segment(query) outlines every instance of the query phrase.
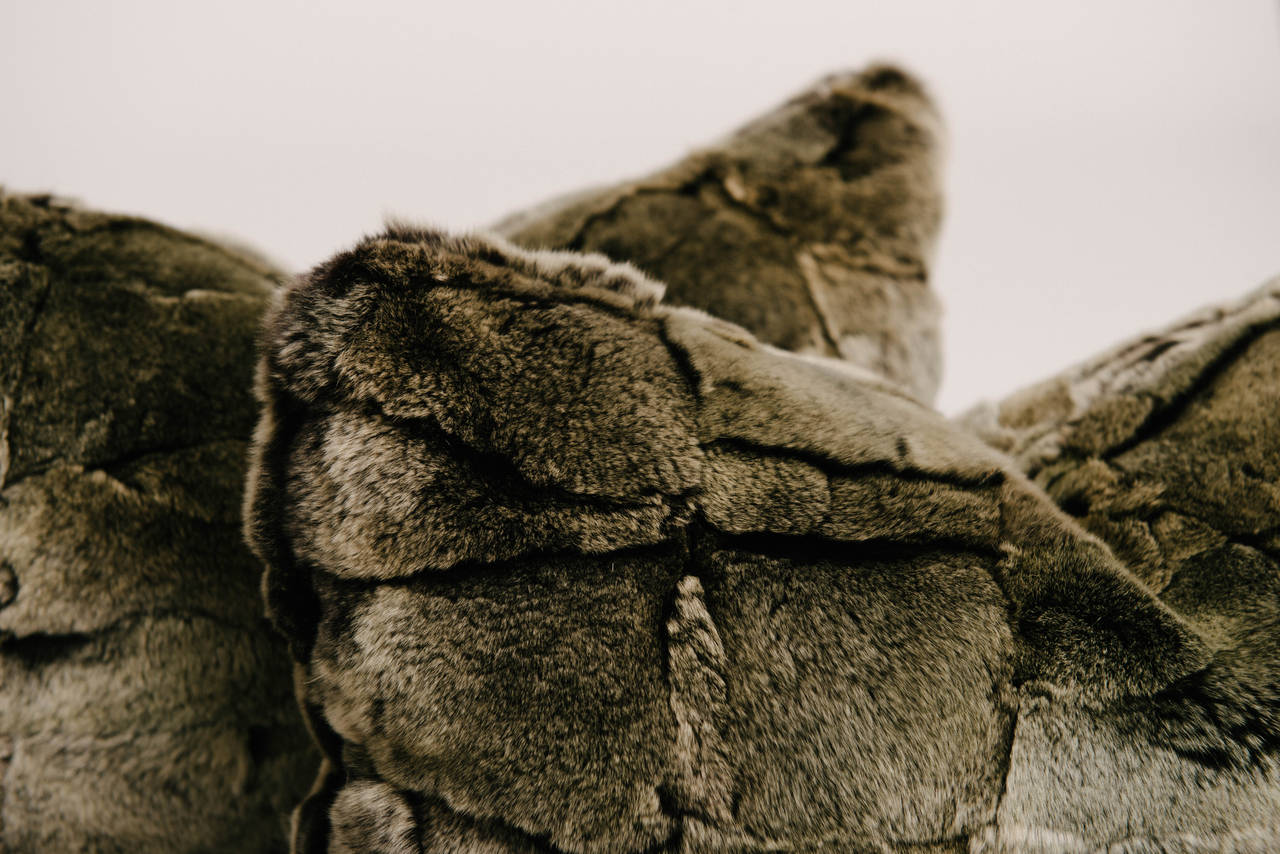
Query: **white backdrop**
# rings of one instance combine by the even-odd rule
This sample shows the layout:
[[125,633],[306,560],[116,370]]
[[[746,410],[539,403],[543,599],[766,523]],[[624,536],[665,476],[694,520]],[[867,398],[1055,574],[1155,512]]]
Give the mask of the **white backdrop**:
[[102,208],[139,213],[171,224],[240,237],[294,269],[306,268],[395,213],[458,228],[475,227],[554,193],[647,171],[726,131],[827,71],[885,58],[902,62],[930,82],[951,128],[948,217],[934,278],[947,309],[947,372],[940,405],[949,412],[1051,373],[1136,331],[1252,287],[1280,271],[1280,17],[1274,0],[1118,0],[947,2],[722,2],[674,1],[474,2],[221,0],[200,5],[176,0],[0,0],[0,181],[11,191],[50,190]]

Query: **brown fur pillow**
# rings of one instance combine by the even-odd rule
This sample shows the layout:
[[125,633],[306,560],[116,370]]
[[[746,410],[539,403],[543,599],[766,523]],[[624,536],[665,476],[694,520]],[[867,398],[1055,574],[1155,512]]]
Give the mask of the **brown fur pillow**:
[[291,696],[286,648],[262,616],[259,563],[242,543],[239,508],[254,407],[252,395],[253,336],[278,275],[268,266],[200,238],[136,218],[86,211],[48,198],[0,196],[0,848],[15,852],[280,851],[285,845],[287,812],[304,792],[317,760]]
[[[1002,811],[1023,826],[1039,827],[1043,849],[1082,850],[1125,838],[1133,851],[1154,837],[1168,850],[1265,852],[1280,849],[1280,795],[1275,756],[1280,726],[1280,412],[1280,279],[1241,299],[1201,311],[1165,329],[1148,333],[999,403],[974,409],[962,422],[1005,452],[1073,518],[1106,542],[1140,580],[1204,638],[1216,660],[1242,676],[1253,693],[1251,714],[1236,716],[1211,705],[1200,712],[1233,737],[1230,755],[1199,753],[1191,764],[1166,752],[1125,743],[1123,750],[1099,740],[1097,724],[1072,713],[1064,704],[1047,701],[1020,721]],[[1245,773],[1221,769],[1248,765],[1246,757],[1265,757]]]
[[748,329],[762,341],[794,352],[843,358],[893,380],[925,402],[933,401],[941,376],[940,311],[928,281],[942,212],[941,119],[921,83],[900,69],[877,64],[861,71],[833,74],[715,145],[695,152],[656,174],[595,191],[578,193],[500,222],[494,229],[522,246],[599,252],[635,264],[667,285],[666,303],[698,308]]
[[[1099,541],[1079,530],[999,455],[870,373],[764,346],[743,330],[689,309],[663,307],[660,284],[598,256],[525,252],[497,240],[396,228],[332,259],[284,293],[268,324],[259,387],[263,402],[247,513],[250,541],[268,564],[268,608],[292,641],[302,701],[326,755],[326,768],[298,817],[298,851],[438,851],[897,850],[948,851],[985,844],[1017,850],[1090,850],[1096,837],[1088,814],[1064,829],[1052,808],[1006,810],[1001,801],[1016,744],[1042,755],[1067,739],[1089,753],[1130,756],[1135,780],[1155,771],[1193,775],[1197,784],[1178,789],[1186,816],[1233,815],[1228,827],[1189,826],[1208,833],[1258,832],[1274,815],[1275,674],[1236,665],[1193,624],[1153,596]],[[1135,823],[1171,840],[1184,829],[1163,795],[1131,804]],[[1026,785],[1050,805],[1070,795],[1070,779],[1032,776]]]

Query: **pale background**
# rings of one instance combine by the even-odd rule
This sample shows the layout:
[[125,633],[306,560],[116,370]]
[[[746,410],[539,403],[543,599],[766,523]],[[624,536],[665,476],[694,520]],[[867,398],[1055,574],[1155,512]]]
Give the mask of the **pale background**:
[[312,265],[395,213],[457,228],[476,227],[547,196],[648,171],[723,133],[827,71],[886,58],[902,62],[930,83],[950,123],[949,211],[934,278],[947,309],[946,379],[939,404],[949,412],[1047,375],[1141,329],[1253,287],[1280,270],[1280,17],[1275,0],[1072,0],[1068,2],[695,2],[471,2],[222,0],[199,4],[169,0],[0,0],[0,181],[12,191],[47,190],[185,227],[242,238],[296,271]]

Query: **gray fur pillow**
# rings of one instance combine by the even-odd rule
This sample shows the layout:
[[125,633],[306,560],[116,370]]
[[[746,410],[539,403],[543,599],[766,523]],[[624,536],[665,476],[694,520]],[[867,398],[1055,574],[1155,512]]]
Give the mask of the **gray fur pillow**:
[[[268,323],[259,386],[263,402],[247,511],[249,539],[268,565],[268,609],[292,641],[302,701],[326,756],[325,769],[297,818],[297,851],[922,850],[1092,850],[1090,814],[1064,829],[1054,807],[1081,785],[1066,776],[1009,777],[1019,750],[1051,756],[1065,740],[1090,755],[1129,756],[1133,778],[1185,773],[1197,782],[1176,789],[1187,815],[1235,817],[1204,831],[1260,833],[1274,822],[1275,676],[1224,656],[1199,628],[1152,595],[1102,544],[1074,525],[1007,461],[884,381],[843,364],[773,350],[734,325],[660,303],[661,285],[598,256],[524,252],[498,240],[396,228],[334,258],[286,291]],[[1160,822],[1168,801],[1134,798],[1133,822],[1174,843],[1178,820]],[[1047,807],[1008,808],[1001,794],[1016,782]]]

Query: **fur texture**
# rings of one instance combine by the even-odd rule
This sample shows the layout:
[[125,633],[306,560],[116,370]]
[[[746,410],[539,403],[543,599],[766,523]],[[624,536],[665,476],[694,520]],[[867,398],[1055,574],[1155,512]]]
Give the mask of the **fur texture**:
[[932,400],[940,381],[939,309],[927,279],[941,215],[940,118],[920,83],[899,69],[879,65],[857,73],[835,74],[714,146],[705,149],[652,176],[603,190],[582,193],[500,222],[495,230],[526,246],[595,251],[636,265],[668,285],[667,303],[699,308],[749,329],[762,341],[797,352],[841,357],[897,382],[926,403]]
[[0,198],[0,850],[117,852],[278,851],[285,845],[285,818],[317,762],[290,695],[286,649],[261,617],[257,562],[242,544],[238,522],[246,446],[252,422],[252,338],[275,278],[270,269],[196,238],[143,221],[87,212],[43,198]]
[[[525,252],[498,240],[398,228],[337,256],[285,291],[268,321],[258,389],[263,402],[247,508],[247,535],[267,564],[268,609],[293,642],[301,699],[328,759],[311,797],[298,812],[297,851],[348,850],[371,814],[388,817],[362,850],[725,851],[1053,850],[1045,838],[1121,843],[1091,811],[1056,809],[1062,779],[1043,779],[1019,748],[1087,749],[1097,762],[1125,749],[1184,779],[1188,815],[1229,817],[1203,833],[1261,835],[1274,816],[1274,669],[1243,667],[1190,617],[1175,612],[998,455],[889,385],[834,361],[784,353],[700,312],[660,304],[661,285],[598,256]],[[1186,834],[1151,817],[1148,836],[1175,844]]]

